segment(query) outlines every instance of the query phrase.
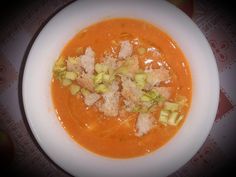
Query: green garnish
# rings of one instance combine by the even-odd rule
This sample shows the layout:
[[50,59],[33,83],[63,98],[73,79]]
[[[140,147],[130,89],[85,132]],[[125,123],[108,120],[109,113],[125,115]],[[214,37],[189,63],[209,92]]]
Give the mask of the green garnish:
[[169,111],[163,110],[161,110],[159,120],[162,124],[167,125],[168,121]]
[[71,85],[70,86],[70,91],[72,95],[76,95],[80,90],[80,86],[73,84]]
[[98,73],[102,73],[102,72],[106,73],[108,71],[108,67],[107,66],[103,64],[98,63],[96,64],[95,65],[95,71]]
[[103,77],[104,73],[102,72],[100,73],[96,75],[95,75],[93,79],[94,79],[94,83],[95,85],[99,84],[103,82]]
[[77,73],[70,71],[66,71],[65,76],[64,76],[66,79],[75,80],[77,77],[78,76]]
[[100,84],[95,87],[95,91],[98,93],[104,93],[108,91],[108,90],[107,86],[103,84]]
[[146,73],[139,73],[135,74],[135,77],[134,78],[137,86],[142,89],[142,87],[143,89],[146,83],[147,75]]
[[62,85],[64,86],[68,86],[73,83],[72,82],[70,79],[69,79],[63,79],[62,81]]
[[179,104],[170,102],[165,102],[164,105],[164,109],[167,110],[172,111],[170,112],[177,111],[179,110]]
[[81,94],[84,96],[86,96],[90,94],[90,91],[85,88],[82,88],[81,90]]

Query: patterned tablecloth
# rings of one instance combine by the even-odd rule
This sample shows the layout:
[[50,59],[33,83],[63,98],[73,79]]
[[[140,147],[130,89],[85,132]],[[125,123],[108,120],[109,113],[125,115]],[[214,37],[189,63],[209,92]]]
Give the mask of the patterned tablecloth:
[[[18,94],[18,81],[23,57],[30,42],[39,28],[50,16],[70,2],[70,0],[54,0],[48,1],[42,0],[40,1],[32,2],[22,7],[11,21],[4,28],[0,28],[0,161],[4,160],[4,164],[0,163],[0,169],[3,168],[16,171],[18,175],[25,176],[35,176],[63,177],[70,176],[50,161],[40,149],[31,137],[21,113]],[[169,177],[203,177],[216,176],[229,165],[233,166],[233,161],[235,157],[235,153],[236,145],[235,141],[236,125],[236,65],[236,29],[233,16],[224,9],[213,3],[216,1],[194,0],[169,0],[188,14],[203,32],[210,43],[215,56],[219,71],[220,81],[220,102],[217,115],[212,129],[205,143],[199,151],[189,162],[176,172]],[[211,91],[206,88],[206,92]]]

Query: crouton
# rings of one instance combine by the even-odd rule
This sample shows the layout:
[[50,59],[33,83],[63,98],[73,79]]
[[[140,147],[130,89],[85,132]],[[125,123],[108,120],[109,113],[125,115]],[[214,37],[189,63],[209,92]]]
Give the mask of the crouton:
[[86,73],[91,74],[95,73],[94,72],[95,56],[95,54],[91,47],[87,47],[89,48],[86,48],[85,54],[80,56],[79,58],[80,66],[84,69]]
[[104,102],[97,105],[100,111],[104,113],[105,116],[117,116],[119,112],[119,100],[120,96],[119,87],[117,82],[113,82],[110,86],[109,89],[110,90],[102,95]]
[[159,94],[160,92],[160,96],[161,94],[165,99],[169,99],[171,95],[171,88],[169,87],[153,87],[153,90],[156,90]]
[[153,121],[154,123],[153,119],[150,114],[146,113],[140,113],[137,119],[136,126],[136,131],[135,135],[139,137],[143,136],[143,135],[148,133],[153,127]]
[[149,87],[158,86],[160,82],[169,80],[170,78],[169,71],[164,68],[159,68],[161,69],[153,69],[145,70],[145,71],[148,75],[147,79],[147,83]]
[[133,56],[131,57],[127,57],[126,60],[122,60],[121,62],[121,60],[117,62],[118,67],[116,71],[116,73],[120,75],[124,75],[133,79],[135,74],[136,73],[138,72],[140,68],[139,67],[139,61],[137,57],[138,56]]
[[121,41],[121,46],[120,51],[118,55],[119,58],[122,59],[126,58],[132,55],[133,49],[133,45],[127,40],[125,41]]
[[134,110],[136,105],[135,104],[135,103],[130,100],[123,100],[124,104],[124,107],[126,111],[131,112]]
[[127,100],[129,100],[135,103],[139,102],[139,98],[141,97],[143,93],[142,90],[141,90],[136,86],[135,82],[133,82],[130,78],[123,76],[121,77],[122,85],[122,89],[121,93],[123,97]]
[[84,96],[84,101],[87,106],[91,106],[100,99],[101,96],[99,94],[95,93],[91,93]]
[[109,72],[111,70],[115,70],[116,69],[118,65],[117,64],[117,59],[111,56],[107,55],[104,57],[104,62],[103,60],[104,65],[105,65],[109,68]]
[[92,92],[94,92],[94,87],[93,78],[92,80],[93,75],[87,74],[83,72],[77,79],[77,83],[78,83],[80,87],[85,88]]

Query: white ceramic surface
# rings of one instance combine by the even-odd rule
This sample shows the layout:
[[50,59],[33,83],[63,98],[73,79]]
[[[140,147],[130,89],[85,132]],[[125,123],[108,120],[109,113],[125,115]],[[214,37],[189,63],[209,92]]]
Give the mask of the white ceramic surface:
[[[218,103],[219,93],[219,84],[217,68],[213,54],[207,41],[201,32],[193,22],[183,13],[179,9],[164,1],[134,1],[130,0],[124,1],[111,1],[101,0],[97,1],[87,0],[81,0],[73,3],[65,8],[49,21],[39,34],[34,43],[29,53],[24,72],[22,88],[23,90],[23,100],[26,116],[33,134],[41,147],[52,160],[66,171],[75,176],[79,176],[118,177],[122,176],[129,177],[150,176],[157,177],[166,176],[177,170],[189,160],[197,151],[202,145],[209,133],[215,117]],[[127,159],[113,159],[104,157],[91,153],[73,141],[62,127],[56,116],[52,103],[50,92],[50,84],[53,64],[59,55],[62,49],[68,41],[78,32],[82,29],[96,22],[113,17],[127,17],[143,19],[157,26],[171,36],[177,43],[182,50],[189,61],[192,73],[193,83],[193,96],[191,109],[187,119],[183,126],[174,138],[161,148],[153,153],[142,157]]]

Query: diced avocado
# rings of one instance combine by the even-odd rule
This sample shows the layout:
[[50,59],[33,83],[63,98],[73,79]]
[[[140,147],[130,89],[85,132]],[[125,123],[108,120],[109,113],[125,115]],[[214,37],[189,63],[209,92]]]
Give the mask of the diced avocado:
[[103,77],[104,73],[102,72],[100,73],[98,73],[98,74],[94,76],[93,80],[95,85],[102,83],[103,79]]
[[176,126],[176,120],[178,116],[178,112],[171,112],[170,117],[169,115],[168,123],[169,125],[173,125]]
[[95,71],[98,73],[104,72],[105,74],[108,70],[108,66],[104,65],[105,64],[96,63],[95,66]]
[[70,79],[69,79],[63,79],[62,81],[62,85],[64,86],[68,86],[73,83],[72,82]]
[[167,125],[168,121],[169,111],[163,110],[161,110],[159,120],[162,124]]
[[74,80],[77,78],[77,73],[71,71],[67,71],[65,74],[65,78],[67,79]]
[[164,109],[167,110],[174,112],[172,111],[178,111],[179,109],[179,104],[170,102],[165,102],[164,105]]
[[103,84],[100,84],[95,87],[95,91],[98,93],[104,93],[108,91],[108,90],[107,86]]
[[139,47],[137,50],[140,55],[142,55],[146,53],[146,49],[142,47]]
[[85,96],[89,95],[90,94],[89,90],[85,89],[87,88],[82,88],[81,91],[82,95]]
[[76,95],[80,90],[80,86],[73,84],[71,85],[70,86],[70,91],[72,95]]
[[136,83],[138,87],[143,88],[144,87],[146,83],[147,75],[146,73],[137,73],[136,75],[135,73],[135,78],[134,78]]

